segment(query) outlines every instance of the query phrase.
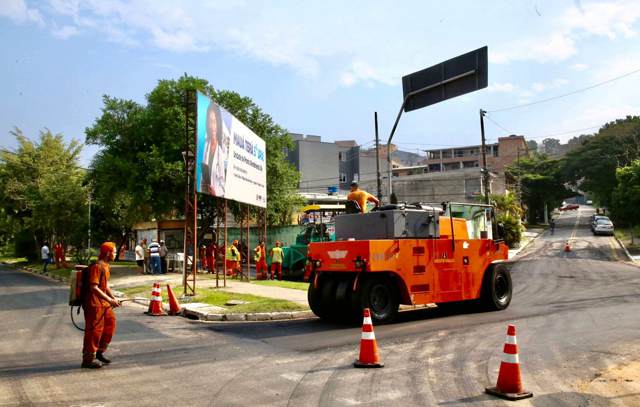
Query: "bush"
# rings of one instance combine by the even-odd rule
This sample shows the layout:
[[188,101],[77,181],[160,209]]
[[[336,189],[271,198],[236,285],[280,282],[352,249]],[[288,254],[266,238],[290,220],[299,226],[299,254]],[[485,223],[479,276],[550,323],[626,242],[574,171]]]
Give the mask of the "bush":
[[24,229],[15,234],[14,247],[13,251],[16,257],[25,257],[30,260],[34,260],[39,259],[39,248],[36,247],[33,235],[28,229]]
[[523,227],[518,218],[511,216],[507,214],[502,214],[497,217],[498,223],[503,225],[503,231],[504,235],[503,237],[507,245],[511,248],[518,247],[522,237]]

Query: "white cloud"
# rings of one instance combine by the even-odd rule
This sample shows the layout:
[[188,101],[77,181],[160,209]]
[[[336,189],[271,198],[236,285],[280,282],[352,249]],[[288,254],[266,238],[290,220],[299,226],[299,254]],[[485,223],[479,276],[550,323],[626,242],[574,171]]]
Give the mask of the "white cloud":
[[508,63],[514,61],[528,61],[530,60],[542,63],[560,61],[565,60],[577,53],[575,42],[570,36],[562,32],[558,32],[541,38],[537,37],[526,38],[500,46],[497,46],[498,50],[494,52],[490,52],[490,61],[494,63]]
[[[524,61],[551,62],[564,61],[578,53],[577,43],[590,36],[606,37],[614,41],[620,37],[633,38],[637,33],[633,26],[640,18],[640,5],[637,0],[620,0],[583,3],[578,6],[568,7],[563,14],[555,22],[548,34],[521,39],[503,44],[498,44],[497,51],[491,53],[490,58],[493,63],[507,63],[513,61]],[[583,64],[575,64],[579,71]]]
[[536,93],[542,92],[546,90],[550,90],[559,88],[564,86],[570,82],[563,78],[558,78],[546,83],[538,82],[534,82],[531,87],[533,91],[538,92]]
[[506,93],[510,93],[514,91],[517,87],[511,83],[506,82],[508,83],[493,83],[488,86],[487,90],[490,92]]
[[571,64],[571,69],[572,69],[576,71],[583,71],[589,68],[589,65],[582,63],[577,63],[572,65]]
[[29,22],[39,24],[37,25],[44,26],[44,21],[40,12],[40,11],[34,8],[29,8],[24,0],[3,0],[2,5],[0,8],[0,16],[7,17],[16,22],[21,23]]
[[55,37],[63,39],[67,39],[73,36],[78,35],[79,31],[78,31],[77,27],[68,25],[66,25],[58,29],[59,28],[56,28],[52,29],[52,33]]

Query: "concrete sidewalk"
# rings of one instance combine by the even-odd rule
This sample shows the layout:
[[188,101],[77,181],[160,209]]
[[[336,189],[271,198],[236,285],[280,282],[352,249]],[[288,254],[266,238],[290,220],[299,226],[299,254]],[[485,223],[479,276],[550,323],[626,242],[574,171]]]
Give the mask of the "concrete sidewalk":
[[511,259],[517,255],[526,248],[529,244],[543,233],[544,233],[545,229],[541,228],[532,228],[524,231],[522,237],[519,247],[514,249],[509,249],[509,253],[508,258]]

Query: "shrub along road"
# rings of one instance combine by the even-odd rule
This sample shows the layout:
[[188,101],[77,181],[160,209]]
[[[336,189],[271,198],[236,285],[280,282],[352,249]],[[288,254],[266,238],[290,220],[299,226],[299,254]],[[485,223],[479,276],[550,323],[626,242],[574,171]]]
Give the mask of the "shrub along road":
[[[139,308],[126,306],[117,311],[119,326],[110,353],[115,363],[97,371],[79,370],[82,335],[69,323],[66,286],[0,266],[0,330],[11,334],[0,336],[0,405],[96,405],[163,405],[324,405],[512,405],[484,394],[484,387],[495,384],[508,322],[517,326],[524,385],[536,396],[519,404],[541,406],[572,405],[639,405],[640,401],[636,363],[640,358],[640,330],[636,321],[640,310],[640,269],[624,261],[624,254],[610,237],[592,237],[588,225],[589,211],[563,213],[552,236],[547,232],[522,251],[513,267],[514,297],[510,307],[502,312],[448,314],[436,308],[402,313],[396,324],[375,327],[384,369],[357,370],[350,365],[357,356],[361,328],[328,324],[318,320],[254,323],[201,323],[180,318],[144,316]],[[572,252],[564,253],[564,241],[572,237]]]

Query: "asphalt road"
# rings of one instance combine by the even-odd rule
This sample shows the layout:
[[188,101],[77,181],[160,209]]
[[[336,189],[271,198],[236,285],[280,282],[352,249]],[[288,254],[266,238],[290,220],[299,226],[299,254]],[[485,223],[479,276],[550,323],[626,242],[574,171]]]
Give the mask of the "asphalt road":
[[[622,393],[613,397],[585,393],[581,390],[610,366],[623,365],[640,356],[640,268],[625,262],[624,254],[609,237],[592,237],[588,227],[589,209],[561,214],[553,237],[547,232],[528,247],[513,266],[514,299],[506,311],[489,313],[447,314],[437,309],[403,312],[398,323],[374,328],[385,369],[359,370],[351,367],[357,355],[361,329],[328,324],[317,320],[237,324],[203,323],[175,317],[146,317],[138,307],[127,306],[117,311],[120,325],[110,352],[115,363],[96,372],[79,369],[82,335],[70,325],[66,286],[0,266],[0,377],[0,405],[178,405],[258,406],[445,405],[512,405],[484,394],[484,387],[495,384],[508,322],[517,324],[523,380],[535,397],[517,403],[536,406],[619,405],[640,405],[640,394]],[[571,240],[572,252],[563,252],[565,241]]]

